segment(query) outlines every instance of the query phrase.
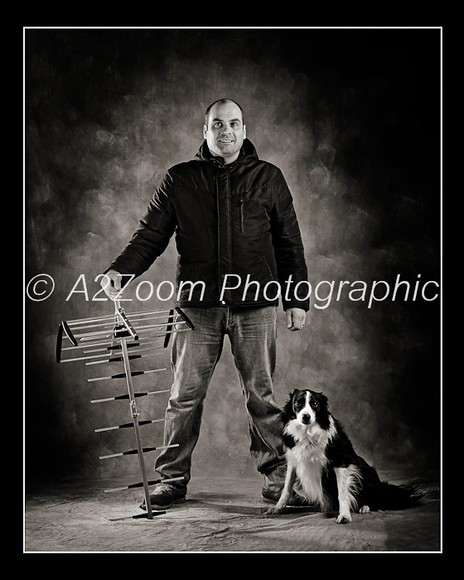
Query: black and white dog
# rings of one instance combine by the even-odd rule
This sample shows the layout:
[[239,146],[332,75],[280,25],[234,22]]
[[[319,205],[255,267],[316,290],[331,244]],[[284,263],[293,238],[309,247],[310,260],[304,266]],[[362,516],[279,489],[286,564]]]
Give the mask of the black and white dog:
[[331,414],[328,409],[328,399],[324,394],[305,389],[294,389],[282,412],[284,442],[286,446],[287,472],[284,487],[280,498],[275,507],[268,509],[265,514],[277,514],[283,511],[292,493],[293,488],[311,504],[319,506],[323,511],[330,511],[338,509],[337,523],[347,523],[352,520],[351,511],[365,513],[379,509],[402,509],[414,505],[420,497],[413,488],[381,482],[375,469],[368,465],[366,461],[355,453],[351,442],[340,424]]

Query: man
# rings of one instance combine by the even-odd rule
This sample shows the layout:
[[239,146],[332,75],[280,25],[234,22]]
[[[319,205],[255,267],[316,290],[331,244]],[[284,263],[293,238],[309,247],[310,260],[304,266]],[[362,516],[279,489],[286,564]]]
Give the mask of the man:
[[[182,476],[184,480],[159,484],[150,496],[154,508],[166,509],[176,502],[184,501],[190,476],[191,456],[198,439],[204,400],[214,369],[221,355],[225,334],[229,337],[247,408],[252,456],[259,472],[264,475],[263,498],[277,502],[284,482],[285,463],[281,432],[280,411],[274,400],[272,380],[275,366],[276,344],[276,284],[284,285],[289,278],[294,285],[308,278],[300,232],[290,193],[281,171],[276,167],[259,159],[253,145],[247,138],[241,107],[231,99],[222,99],[209,106],[205,114],[204,141],[194,160],[171,167],[153,196],[146,214],[128,245],[110,266],[102,283],[109,297],[115,299],[120,291],[124,274],[141,275],[165,249],[174,232],[178,254],[177,281],[179,288],[179,304],[194,324],[195,331],[174,335],[172,349],[173,384],[165,418],[165,444],[178,443],[180,447],[164,450],[158,457],[155,467],[164,480]],[[303,328],[310,301],[298,299],[297,293],[286,292],[281,296],[289,330],[297,331]]]

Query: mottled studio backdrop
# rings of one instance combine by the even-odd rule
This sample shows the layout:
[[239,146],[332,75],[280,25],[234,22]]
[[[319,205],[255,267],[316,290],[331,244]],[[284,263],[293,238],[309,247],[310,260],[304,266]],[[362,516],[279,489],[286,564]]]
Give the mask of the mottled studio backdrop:
[[[292,192],[302,231],[312,288],[322,281],[337,282],[331,301],[323,301],[331,286],[319,285],[319,309],[313,307],[303,333],[287,333],[283,311],[279,308],[278,361],[275,390],[279,405],[295,385],[326,392],[334,414],[344,423],[359,452],[380,469],[401,466],[423,469],[437,468],[440,444],[440,299],[426,301],[421,298],[421,283],[440,280],[440,34],[438,30],[287,30],[267,29],[31,30],[25,32],[26,115],[25,282],[44,272],[55,280],[55,290],[47,300],[35,301],[26,296],[25,404],[27,479],[37,476],[138,474],[135,457],[99,461],[98,455],[133,447],[133,433],[95,434],[94,429],[130,419],[127,401],[90,405],[90,400],[125,388],[124,381],[107,385],[86,382],[90,372],[81,362],[57,365],[53,356],[59,321],[111,313],[113,304],[92,300],[99,287],[95,280],[128,241],[166,168],[193,156],[202,142],[203,112],[212,101],[227,96],[240,102],[244,110],[247,133],[261,157],[281,167]],[[218,474],[234,476],[253,474],[244,404],[227,345],[207,397],[200,441],[194,455],[193,475]],[[401,295],[368,305],[366,300],[350,300],[347,285],[337,301],[338,282],[386,280],[392,288],[398,275],[412,284],[408,301]],[[174,280],[176,254],[174,243],[142,279],[154,284]],[[169,353],[158,359],[168,371],[138,379],[137,386],[170,387]],[[142,418],[162,417],[167,398],[139,402]],[[142,428],[145,444],[163,442],[160,425]],[[154,299],[144,303],[127,303],[127,311],[165,307]],[[425,297],[434,296],[438,287],[428,284]],[[417,300],[410,299],[416,283]]]

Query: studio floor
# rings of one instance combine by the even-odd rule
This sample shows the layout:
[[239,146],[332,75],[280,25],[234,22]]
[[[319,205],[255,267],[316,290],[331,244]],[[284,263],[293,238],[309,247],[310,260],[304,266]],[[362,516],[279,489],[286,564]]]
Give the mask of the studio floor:
[[381,477],[393,483],[416,483],[426,494],[417,507],[401,511],[383,511],[354,515],[351,524],[341,525],[335,523],[335,513],[321,513],[310,507],[292,508],[280,516],[266,517],[262,515],[268,506],[261,499],[261,478],[192,477],[186,502],[175,506],[150,520],[132,516],[145,513],[139,508],[144,493],[140,488],[105,494],[104,489],[127,483],[110,480],[77,481],[71,480],[27,487],[24,515],[24,553],[41,552],[255,552],[440,552],[441,535],[440,498],[439,482],[428,478],[406,477],[398,473],[380,473]]

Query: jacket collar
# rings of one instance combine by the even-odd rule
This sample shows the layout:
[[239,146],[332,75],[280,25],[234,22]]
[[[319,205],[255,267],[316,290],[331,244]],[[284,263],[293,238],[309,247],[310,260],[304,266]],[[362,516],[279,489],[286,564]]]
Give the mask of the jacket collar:
[[[229,164],[231,166],[248,162],[248,161],[258,159],[258,155],[254,146],[250,140],[246,138],[242,145],[239,156],[233,163]],[[222,167],[226,165],[222,157],[213,156],[208,147],[205,139],[195,157],[195,159],[206,161],[218,166]]]

